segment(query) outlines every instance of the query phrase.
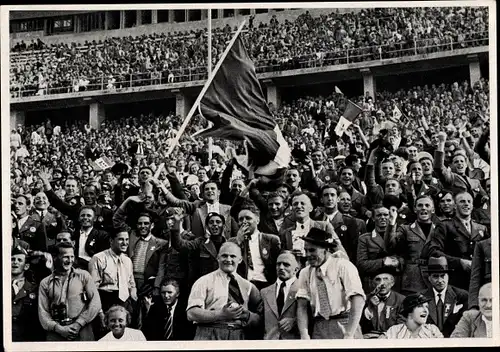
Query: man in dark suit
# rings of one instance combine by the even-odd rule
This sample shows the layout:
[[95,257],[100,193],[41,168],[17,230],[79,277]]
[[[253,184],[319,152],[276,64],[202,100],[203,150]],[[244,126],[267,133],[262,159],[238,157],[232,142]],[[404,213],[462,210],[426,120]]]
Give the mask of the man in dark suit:
[[48,247],[55,244],[55,239],[57,234],[62,230],[64,226],[64,222],[61,216],[57,216],[52,212],[48,210],[49,202],[47,197],[44,192],[40,192],[35,195],[34,200],[34,208],[31,212],[31,215],[35,220],[43,223],[46,229],[47,237],[47,245]]
[[31,250],[46,252],[47,250],[47,237],[45,227],[43,223],[34,219],[33,216],[29,215],[28,209],[31,205],[31,200],[23,194],[14,199],[13,205],[13,209],[17,219],[18,230],[17,235],[18,238],[28,243]]
[[492,263],[491,258],[491,238],[478,242],[475,248],[471,268],[471,276],[468,293],[469,297],[468,305],[470,309],[474,308],[478,309],[478,294],[481,287],[486,284],[491,282]]
[[257,229],[260,218],[260,211],[253,201],[247,200],[241,206],[238,216],[238,223],[240,227],[236,237],[230,238],[228,241],[238,244],[242,251],[242,262],[238,267],[238,272],[241,276],[254,284],[259,290],[272,284],[276,279],[276,271],[275,267],[277,258],[281,249],[281,244],[279,236],[262,233]]
[[425,259],[434,256],[445,256],[453,272],[450,276],[450,284],[468,291],[470,279],[471,267],[473,255],[476,243],[489,237],[486,227],[471,220],[471,215],[473,208],[473,200],[471,195],[466,192],[462,192],[455,195],[456,213],[454,218],[443,222],[437,226],[435,231],[430,237],[430,242],[422,255]]
[[358,224],[353,217],[341,213],[338,208],[338,195],[339,189],[333,185],[326,185],[322,187],[320,194],[323,207],[317,209],[313,214],[312,219],[322,221],[329,221],[333,227],[348,255],[351,262],[356,263],[358,239],[360,235],[366,232],[366,228],[363,223],[363,227],[358,227]]
[[302,184],[304,188],[312,191],[316,191],[316,182],[320,186],[334,181],[335,173],[334,171],[329,171],[324,165],[324,156],[322,150],[314,150],[311,154],[311,161],[309,164],[309,170],[305,171],[302,176]]
[[29,269],[29,265],[27,261],[27,252],[22,246],[14,246],[11,251],[12,301],[12,342],[43,341],[45,337],[38,318],[38,289],[36,285],[28,281],[25,277],[25,272]]
[[109,248],[110,245],[108,233],[95,227],[95,216],[94,209],[91,207],[85,206],[80,208],[78,222],[76,226],[74,237],[75,243],[75,266],[84,270],[88,270],[88,263],[93,255]]
[[402,304],[405,296],[391,290],[395,282],[394,278],[396,271],[390,267],[383,267],[373,274],[372,286],[373,291],[368,295],[360,322],[361,329],[365,338],[378,338],[383,332],[387,331],[390,327],[403,321],[401,314]]
[[431,286],[432,287],[422,294],[432,299],[429,302],[429,314],[427,320],[427,324],[433,324],[437,326],[442,333],[444,337],[449,337],[454,330],[456,325],[461,319],[463,312],[467,310],[468,299],[468,295],[467,291],[448,285],[449,278],[448,274],[450,271],[446,258],[443,256],[438,258],[434,257],[429,258],[427,269]]
[[139,214],[137,222],[136,231],[131,233],[129,239],[128,256],[132,259],[134,276],[136,282],[136,286],[140,289],[147,279],[152,276],[156,276],[159,270],[159,255],[153,255],[168,243],[165,240],[156,238],[151,232],[153,226],[151,216],[147,213]]
[[166,341],[171,340],[175,341],[182,340],[192,340],[194,336],[194,326],[187,318],[186,310],[187,302],[187,293],[182,293],[179,288],[179,283],[173,279],[166,279],[160,284],[160,296],[145,297],[147,313],[143,317],[142,330],[145,336],[148,341]]
[[298,263],[296,258],[291,251],[282,251],[278,257],[276,262],[277,280],[274,284],[261,290],[261,295],[264,306],[264,323],[265,327],[264,340],[271,340],[301,339],[296,322],[296,311],[297,305],[296,301],[297,285],[296,275],[299,269]]

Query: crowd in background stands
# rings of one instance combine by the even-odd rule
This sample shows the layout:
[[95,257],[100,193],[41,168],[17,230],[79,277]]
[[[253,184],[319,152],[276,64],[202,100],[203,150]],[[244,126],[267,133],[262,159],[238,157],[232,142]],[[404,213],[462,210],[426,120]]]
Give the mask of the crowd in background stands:
[[[400,8],[364,9],[355,13],[331,13],[313,17],[307,12],[298,16],[296,20],[279,22],[274,14],[268,23],[254,24],[251,17],[243,35],[244,40],[258,72],[285,70],[300,68],[340,64],[428,53],[483,45],[487,45],[488,10],[481,7],[427,7],[423,8]],[[207,46],[206,28],[197,31],[165,33],[156,33],[134,37],[111,37],[101,41],[62,43],[46,45],[39,39],[28,44],[21,42],[12,47],[13,52],[23,53],[32,50],[26,57],[11,57],[10,89],[13,97],[75,92],[89,90],[118,89],[126,87],[205,79],[207,75],[206,70]],[[213,28],[212,57],[214,66],[234,32],[227,24],[224,28]]]
[[[38,126],[19,126],[11,131],[11,148],[13,319],[14,340],[191,340],[195,334],[192,321],[196,321],[196,340],[238,340],[247,339],[492,337],[491,268],[489,81],[483,78],[471,85],[467,82],[419,87],[352,99],[364,110],[341,138],[333,131],[347,101],[340,93],[299,99],[271,108],[292,150],[293,160],[279,184],[252,177],[236,166],[233,155],[242,153],[242,146],[217,141],[210,160],[207,142],[189,137],[206,122],[196,117],[172,154],[165,154],[181,123],[180,117],[149,114],[104,122],[96,132],[84,123],[53,125],[49,120]],[[117,164],[101,171],[95,160],[105,156]],[[268,301],[276,301],[283,316],[279,323]],[[320,265],[326,272],[322,278],[307,273]],[[322,291],[329,301],[328,310],[320,292],[320,280],[330,287]],[[286,306],[284,287],[276,277],[291,284]],[[67,283],[68,300],[63,300],[64,275],[70,273]],[[157,179],[151,178],[162,161],[166,166]],[[396,106],[404,113],[399,117],[393,113]],[[446,297],[434,300],[435,290]]]

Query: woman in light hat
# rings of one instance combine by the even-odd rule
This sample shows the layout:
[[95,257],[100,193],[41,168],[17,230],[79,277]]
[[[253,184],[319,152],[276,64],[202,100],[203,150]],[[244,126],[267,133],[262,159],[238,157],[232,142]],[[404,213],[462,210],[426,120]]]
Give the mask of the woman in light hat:
[[425,323],[429,314],[428,302],[432,299],[420,294],[412,294],[405,298],[402,304],[402,314],[406,319],[405,323],[394,325],[378,338],[395,339],[431,338],[443,338],[442,334],[439,330],[437,326]]

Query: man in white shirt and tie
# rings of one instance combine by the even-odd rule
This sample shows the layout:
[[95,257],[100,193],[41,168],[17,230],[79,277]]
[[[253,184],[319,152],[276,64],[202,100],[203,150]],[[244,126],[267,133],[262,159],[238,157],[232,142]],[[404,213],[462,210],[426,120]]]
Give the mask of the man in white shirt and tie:
[[264,305],[264,317],[265,331],[264,340],[271,340],[301,339],[297,328],[296,319],[296,313],[297,305],[295,296],[298,288],[296,275],[299,269],[299,265],[295,256],[291,251],[282,251],[278,257],[276,264],[277,278],[275,284],[261,290],[261,295]]
[[135,302],[137,299],[137,291],[133,274],[132,260],[126,255],[129,243],[129,237],[128,233],[124,231],[111,233],[110,240],[110,248],[95,254],[90,260],[88,269],[97,286],[101,301],[102,308],[99,313],[100,321],[103,328],[105,325],[105,312],[112,306],[117,304],[125,307],[132,311],[131,306],[126,304],[130,296]]
[[238,268],[238,273],[245,278],[254,284],[259,290],[268,286],[276,280],[276,274],[275,263],[281,249],[281,244],[278,236],[269,234],[262,233],[258,230],[258,226],[260,219],[260,211],[252,200],[245,200],[241,206],[238,216],[238,221],[240,228],[236,236],[228,240],[231,242],[237,243],[242,250],[243,263]]
[[76,236],[75,242],[76,246],[75,251],[77,259],[75,262],[76,267],[86,270],[88,269],[88,264],[92,256],[97,253],[109,248],[109,236],[107,232],[94,228],[95,216],[94,209],[89,206],[84,206],[80,209],[79,216],[79,223],[75,232]]
[[312,212],[313,208],[310,198],[304,192],[298,192],[293,194],[291,198],[293,217],[296,221],[296,223],[289,227],[280,231],[280,237],[283,249],[292,250],[297,257],[302,267],[305,266],[306,260],[306,256],[304,248],[304,242],[302,238],[308,234],[311,228],[317,228],[327,232],[331,237],[333,241],[337,244],[338,255],[343,252],[344,257],[348,259],[347,254],[333,228],[332,224],[328,221],[315,221],[310,218],[310,213]]

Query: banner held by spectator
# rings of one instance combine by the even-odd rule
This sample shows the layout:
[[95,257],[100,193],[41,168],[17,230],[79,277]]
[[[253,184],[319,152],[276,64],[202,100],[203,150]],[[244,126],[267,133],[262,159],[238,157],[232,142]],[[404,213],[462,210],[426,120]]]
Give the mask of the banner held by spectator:
[[349,99],[346,108],[343,115],[340,118],[335,128],[335,132],[338,136],[342,136],[352,123],[362,111],[363,109],[350,100]]

